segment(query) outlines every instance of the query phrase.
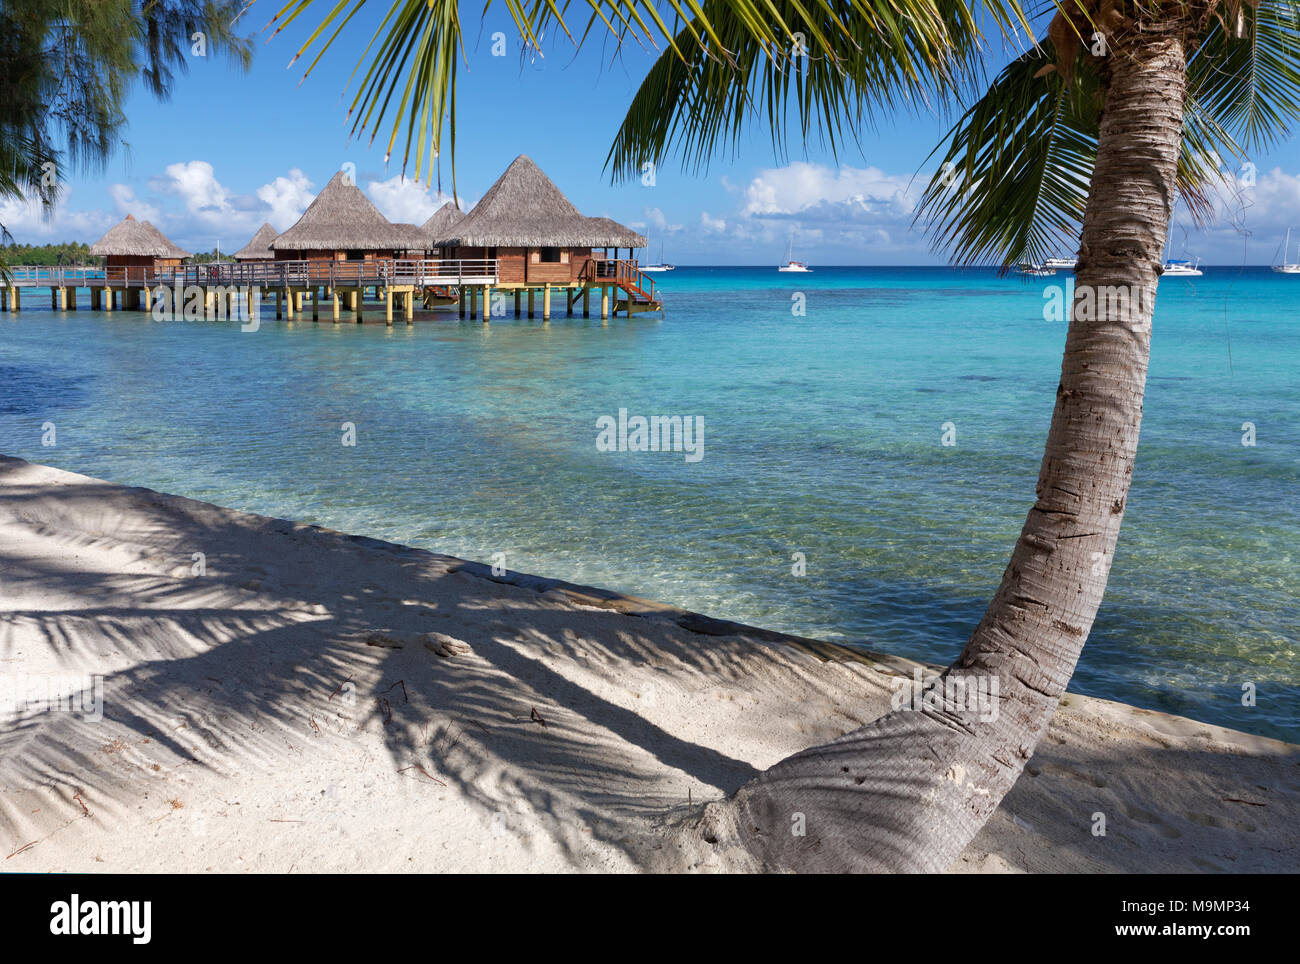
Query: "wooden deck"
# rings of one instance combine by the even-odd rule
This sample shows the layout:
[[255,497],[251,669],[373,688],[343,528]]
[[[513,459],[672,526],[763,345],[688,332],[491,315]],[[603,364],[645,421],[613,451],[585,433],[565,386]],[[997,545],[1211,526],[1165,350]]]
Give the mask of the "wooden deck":
[[310,302],[312,318],[319,317],[319,304],[328,301],[331,313],[337,321],[342,296],[359,322],[368,293],[385,303],[385,319],[392,323],[394,297],[399,299],[410,322],[415,297],[422,297],[426,308],[458,303],[460,318],[482,316],[484,322],[491,320],[490,301],[494,292],[513,294],[516,317],[522,316],[521,296],[527,294],[529,319],[534,317],[534,295],[541,294],[543,319],[550,320],[552,292],[565,294],[567,315],[572,316],[579,299],[583,317],[589,317],[591,294],[596,293],[602,320],[621,310],[626,314],[663,310],[654,281],[639,270],[637,262],[626,259],[591,259],[584,264],[579,276],[571,281],[502,283],[498,259],[389,259],[358,261],[260,261],[196,264],[160,268],[152,266],[110,267],[19,266],[10,268],[8,281],[0,279],[0,303],[10,311],[19,310],[22,290],[46,288],[51,292],[52,308],[75,311],[78,289],[89,289],[94,310],[114,310],[119,299],[123,308],[148,310],[157,290],[203,289],[204,302],[240,291],[242,297],[255,290],[276,294],[276,317],[292,317],[304,311],[304,297]]
[[155,268],[148,266],[114,267],[13,267],[8,287],[58,288],[63,287],[91,288],[98,287],[133,288],[182,285],[196,285],[202,287],[255,285],[263,288],[408,286],[423,287],[470,284],[495,285],[499,277],[495,259],[466,260],[420,259],[359,261],[255,261],[181,265],[175,268]]

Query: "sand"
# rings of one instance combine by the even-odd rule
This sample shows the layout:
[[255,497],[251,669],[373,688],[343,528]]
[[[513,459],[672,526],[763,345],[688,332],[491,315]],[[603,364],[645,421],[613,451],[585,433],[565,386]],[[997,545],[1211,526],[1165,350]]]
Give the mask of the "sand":
[[[0,869],[7,871],[731,871],[745,866],[684,833],[701,809],[788,754],[853,729],[886,711],[895,680],[917,664],[714,620],[630,597],[509,572],[499,580],[479,564],[0,458],[0,682],[28,687],[102,678],[102,719],[94,719],[93,699],[56,712],[16,697],[0,707]],[[1296,871],[1300,747],[1106,701],[1069,694],[1021,780],[952,870],[956,872]],[[1106,815],[1106,836],[1091,833],[1097,813]]]

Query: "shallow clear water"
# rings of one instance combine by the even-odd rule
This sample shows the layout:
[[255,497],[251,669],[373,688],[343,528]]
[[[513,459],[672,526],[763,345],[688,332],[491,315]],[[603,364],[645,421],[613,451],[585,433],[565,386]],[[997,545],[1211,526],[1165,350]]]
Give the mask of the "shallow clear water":
[[[612,588],[755,624],[946,663],[958,652],[992,594],[1030,503],[1057,380],[1065,325],[1043,320],[1044,286],[1066,283],[1068,274],[1029,282],[949,269],[824,268],[800,277],[752,267],[660,274],[667,317],[538,321],[459,322],[451,312],[408,326],[273,322],[249,334],[230,323],[152,322],[137,312],[53,314],[30,292],[19,315],[0,314],[0,451],[96,476],[487,561],[501,551],[509,568]],[[1141,453],[1109,590],[1071,689],[1300,742],[1298,634],[1300,281],[1256,269],[1210,268],[1203,279],[1167,279],[1161,284]],[[598,452],[596,419],[619,412],[704,417],[704,459],[689,464],[682,453]],[[1242,683],[1257,684],[1258,706],[1241,706]],[[43,422],[56,423],[57,447],[41,446]],[[356,424],[356,447],[341,445],[343,421]],[[941,446],[942,423],[956,424],[956,446]],[[792,576],[792,553],[806,554],[807,576]],[[1241,445],[1245,421],[1256,424],[1257,446]],[[806,315],[792,314],[796,294],[806,295]]]

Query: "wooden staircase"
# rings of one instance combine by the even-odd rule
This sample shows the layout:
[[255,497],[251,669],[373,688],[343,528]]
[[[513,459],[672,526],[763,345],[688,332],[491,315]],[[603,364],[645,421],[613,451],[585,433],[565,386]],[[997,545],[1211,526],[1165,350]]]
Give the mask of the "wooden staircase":
[[612,284],[621,290],[625,297],[622,306],[627,313],[662,310],[662,302],[657,294],[654,281],[640,271],[637,261],[626,259],[593,259],[587,263],[583,276],[584,282],[588,284]]

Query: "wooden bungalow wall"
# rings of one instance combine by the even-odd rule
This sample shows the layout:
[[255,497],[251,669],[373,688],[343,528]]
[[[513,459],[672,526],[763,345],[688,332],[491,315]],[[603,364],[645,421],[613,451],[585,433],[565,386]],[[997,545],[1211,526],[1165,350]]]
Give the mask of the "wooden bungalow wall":
[[459,247],[454,249],[447,249],[447,258],[476,260],[494,257],[498,260],[499,279],[502,284],[570,284],[579,281],[586,264],[593,257],[589,248],[560,248],[561,262],[542,263],[540,248],[507,248]]

